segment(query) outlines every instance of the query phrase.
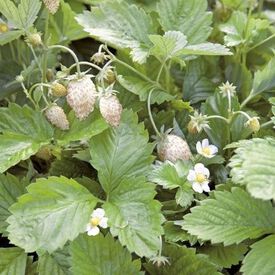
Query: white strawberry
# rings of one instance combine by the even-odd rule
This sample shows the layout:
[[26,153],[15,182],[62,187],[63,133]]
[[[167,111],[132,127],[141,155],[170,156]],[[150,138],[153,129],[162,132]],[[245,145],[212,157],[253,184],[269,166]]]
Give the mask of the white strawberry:
[[88,117],[88,116],[94,109],[94,107],[98,94],[95,87],[94,83],[92,81],[89,76],[85,76],[79,79],[74,79],[69,82],[67,88],[67,101],[70,106],[74,111],[78,119],[83,120]]
[[58,128],[62,129],[63,130],[68,130],[69,128],[69,123],[67,119],[67,117],[62,108],[56,105],[52,105],[45,111],[45,115],[49,122]]
[[172,134],[166,134],[158,144],[157,146],[157,150],[159,158],[159,159],[163,161],[168,160],[174,163],[178,160],[189,160],[191,156],[191,152],[187,142],[180,137],[176,135]]
[[57,11],[59,7],[60,1],[61,0],[43,0],[44,3],[47,8],[51,14],[55,14]]
[[116,96],[112,94],[106,94],[108,95],[104,95],[100,98],[99,105],[100,111],[103,117],[110,125],[115,127],[119,126],[122,110],[122,106]]

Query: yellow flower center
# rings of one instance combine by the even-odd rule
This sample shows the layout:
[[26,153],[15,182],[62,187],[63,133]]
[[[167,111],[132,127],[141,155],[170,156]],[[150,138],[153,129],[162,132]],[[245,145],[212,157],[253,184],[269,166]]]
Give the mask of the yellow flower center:
[[3,33],[8,31],[9,30],[8,25],[4,23],[0,23],[0,33]]
[[100,219],[96,217],[92,218],[91,217],[90,224],[93,226],[98,226],[100,221]]
[[199,183],[203,183],[206,179],[205,175],[201,173],[198,173],[196,176],[196,181]]
[[209,147],[206,147],[202,149],[202,152],[206,155],[211,155],[211,151]]

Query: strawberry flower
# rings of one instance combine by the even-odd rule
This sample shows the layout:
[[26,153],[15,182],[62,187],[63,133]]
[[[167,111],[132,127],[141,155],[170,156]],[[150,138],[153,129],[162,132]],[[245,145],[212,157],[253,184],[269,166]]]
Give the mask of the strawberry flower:
[[203,193],[203,191],[207,192],[211,192],[210,191],[209,185],[208,187],[210,173],[208,169],[201,163],[197,163],[194,167],[194,169],[189,171],[187,178],[188,181],[192,183],[192,187],[194,191],[199,193]]
[[209,143],[208,139],[203,139],[202,142],[198,141],[196,145],[196,147],[197,153],[205,157],[206,158],[210,158],[214,157],[217,152],[218,152],[218,148],[214,145],[209,145]]
[[87,225],[86,230],[88,235],[91,236],[96,236],[100,231],[99,227],[106,228],[107,228],[108,225],[107,224],[108,219],[109,218],[105,217],[105,213],[104,209],[100,208],[97,208],[92,212],[90,221]]

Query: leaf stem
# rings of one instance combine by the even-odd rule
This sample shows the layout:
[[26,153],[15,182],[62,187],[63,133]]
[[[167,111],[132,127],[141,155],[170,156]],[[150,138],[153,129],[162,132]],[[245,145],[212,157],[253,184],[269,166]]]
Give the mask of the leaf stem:
[[[84,61],[82,61],[78,63],[80,65],[86,65],[94,68],[100,71],[102,70],[102,68],[90,62]],[[75,67],[77,66],[76,62],[75,64],[71,65],[68,69],[68,71],[70,71]]]
[[154,88],[152,89],[151,89],[148,96],[147,105],[149,117],[154,130],[156,134],[160,137],[161,135],[158,129],[157,128],[152,115],[151,108],[151,98],[152,92],[153,92],[155,88]]
[[211,116],[207,116],[207,119],[220,119],[226,122],[227,123],[229,123],[229,120],[221,116],[217,115],[213,115]]
[[53,45],[47,48],[50,49],[62,49],[70,53],[74,60],[76,65],[78,77],[82,76],[81,75],[81,72],[80,67],[79,60],[76,54],[69,48],[65,46],[59,45]]
[[273,34],[267,38],[261,41],[252,47],[247,50],[247,52],[251,51],[258,47],[267,42],[275,37],[275,33]]

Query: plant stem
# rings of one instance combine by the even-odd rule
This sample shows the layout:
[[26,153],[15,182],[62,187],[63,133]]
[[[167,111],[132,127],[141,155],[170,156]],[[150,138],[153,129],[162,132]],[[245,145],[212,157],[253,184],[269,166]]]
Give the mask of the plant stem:
[[229,123],[229,120],[221,116],[217,115],[211,115],[213,116],[208,116],[207,119],[220,119],[226,122],[227,123]]
[[43,76],[43,71],[38,59],[38,58],[34,50],[32,45],[29,45],[30,48],[36,63],[37,63],[37,65],[40,71],[42,76]]
[[240,114],[244,116],[249,120],[252,118],[246,113],[242,111],[237,111],[233,113],[233,117],[235,114]]
[[166,58],[161,64],[161,66],[156,79],[156,82],[159,83],[160,78],[164,67],[166,63]]
[[[100,71],[102,70],[102,68],[90,62],[82,61],[78,63],[80,65],[86,65],[94,68]],[[76,68],[77,64],[74,64],[72,65],[68,68],[68,71],[71,71],[75,66]]]
[[241,104],[240,108],[243,109],[243,107],[255,96],[251,96],[251,92],[250,94]]
[[65,46],[59,45],[54,45],[47,48],[50,49],[62,49],[70,53],[74,60],[76,65],[78,77],[82,76],[81,75],[81,72],[78,58],[74,52],[69,48]]
[[151,95],[154,90],[154,88],[150,90],[148,97],[147,105],[149,117],[152,125],[156,134],[159,136],[161,136],[161,135],[155,124],[151,111]]
[[21,82],[21,85],[23,89],[23,91],[27,98],[31,101],[35,108],[36,110],[38,106],[37,105],[33,99],[32,98],[30,94],[26,88],[23,82]]
[[271,121],[266,122],[261,125],[261,128],[266,128],[272,125],[274,125],[274,121],[271,120]]
[[260,12],[261,14],[263,8],[264,0],[259,0],[258,9],[258,13],[260,16]]

